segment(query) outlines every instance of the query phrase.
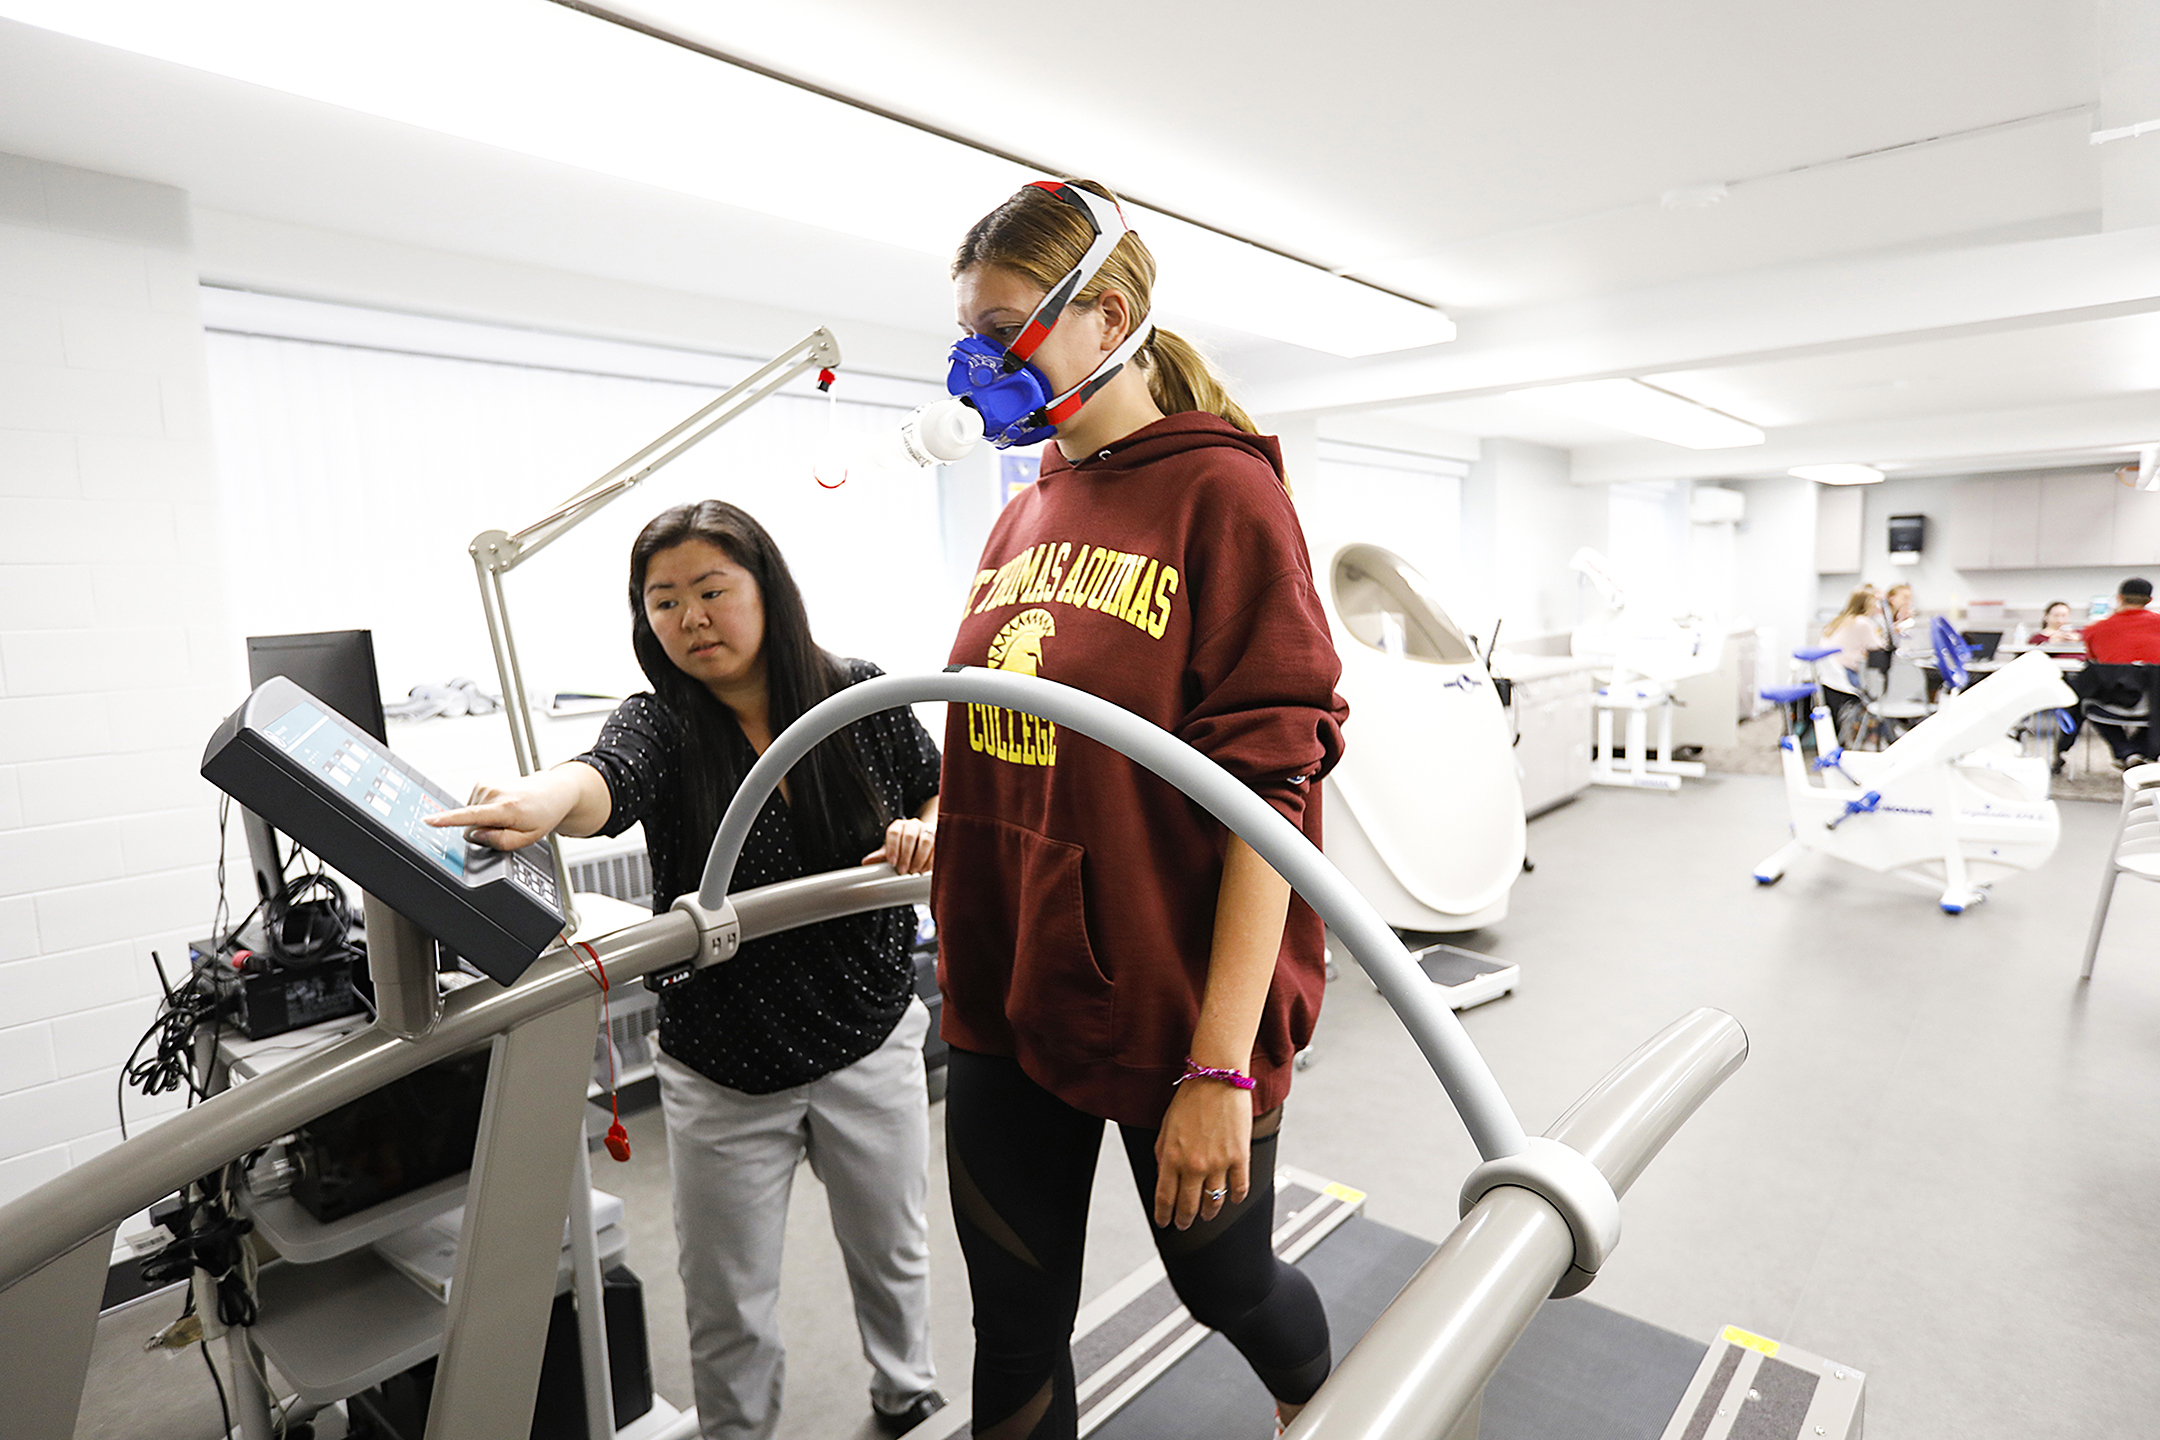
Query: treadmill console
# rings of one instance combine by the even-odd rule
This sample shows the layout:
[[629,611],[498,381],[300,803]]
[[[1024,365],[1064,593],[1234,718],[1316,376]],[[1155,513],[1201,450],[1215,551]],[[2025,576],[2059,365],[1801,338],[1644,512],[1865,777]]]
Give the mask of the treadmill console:
[[204,777],[499,983],[515,981],[565,925],[550,842],[543,840],[521,851],[503,852],[468,842],[460,828],[427,826],[421,820],[461,804],[363,731],[286,678],[267,680],[212,736],[200,771]]

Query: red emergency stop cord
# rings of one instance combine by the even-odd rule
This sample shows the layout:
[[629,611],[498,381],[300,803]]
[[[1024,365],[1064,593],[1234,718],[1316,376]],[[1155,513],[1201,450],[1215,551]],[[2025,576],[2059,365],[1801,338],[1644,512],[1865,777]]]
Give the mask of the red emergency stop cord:
[[609,1093],[612,1123],[604,1138],[605,1149],[617,1162],[627,1162],[631,1156],[630,1141],[626,1130],[620,1121],[614,1046],[607,1032],[608,1017],[605,1000],[610,988],[603,964],[594,947],[587,942],[573,942],[573,951],[582,950],[591,960],[591,972],[595,974],[603,999],[599,1030],[599,1039],[608,1056],[610,1080]]

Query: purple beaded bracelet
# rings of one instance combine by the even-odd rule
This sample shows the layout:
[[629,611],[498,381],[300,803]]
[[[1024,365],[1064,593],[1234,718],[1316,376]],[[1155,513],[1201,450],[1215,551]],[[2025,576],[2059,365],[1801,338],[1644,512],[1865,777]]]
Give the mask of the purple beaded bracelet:
[[1256,1087],[1256,1080],[1238,1070],[1203,1066],[1189,1056],[1185,1059],[1183,1072],[1173,1086],[1195,1079],[1222,1081],[1240,1090],[1251,1091]]

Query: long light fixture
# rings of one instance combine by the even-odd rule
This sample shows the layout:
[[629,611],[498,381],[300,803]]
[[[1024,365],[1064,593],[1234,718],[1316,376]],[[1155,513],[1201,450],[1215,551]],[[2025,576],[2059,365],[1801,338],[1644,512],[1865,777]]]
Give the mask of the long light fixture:
[[[1013,161],[559,5],[530,0],[374,0],[360,7],[249,0],[0,0],[1,17],[455,137],[946,258],[968,225],[1038,173]],[[1184,221],[1131,205],[1127,215],[1164,264],[1157,305],[1165,312],[1349,358],[1452,340],[1455,326],[1442,311]]]
[[1766,437],[1760,428],[1636,379],[1614,379],[1553,385],[1509,392],[1509,397],[1639,435],[1692,449],[1732,448],[1762,444]]
[[1885,478],[1885,472],[1878,468],[1860,463],[1826,463],[1793,467],[1786,472],[1790,476],[1827,485],[1855,485],[1881,483]]

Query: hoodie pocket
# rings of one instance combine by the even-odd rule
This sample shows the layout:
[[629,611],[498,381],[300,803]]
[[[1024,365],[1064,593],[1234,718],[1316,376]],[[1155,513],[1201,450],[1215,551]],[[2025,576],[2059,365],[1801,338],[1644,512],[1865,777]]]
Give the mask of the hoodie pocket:
[[1113,1053],[1113,983],[1098,964],[1087,933],[1082,884],[1083,848],[996,819],[954,814],[941,819],[939,830],[939,926],[947,1000],[970,1024],[1000,1014],[1019,1045],[1099,1058]]

